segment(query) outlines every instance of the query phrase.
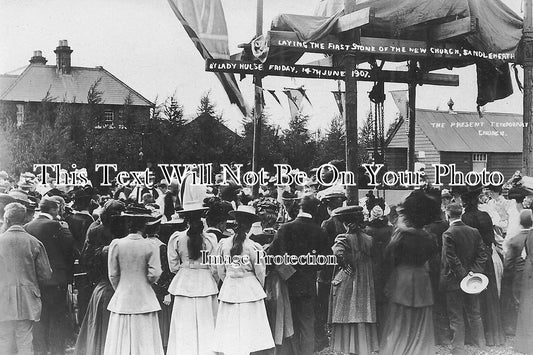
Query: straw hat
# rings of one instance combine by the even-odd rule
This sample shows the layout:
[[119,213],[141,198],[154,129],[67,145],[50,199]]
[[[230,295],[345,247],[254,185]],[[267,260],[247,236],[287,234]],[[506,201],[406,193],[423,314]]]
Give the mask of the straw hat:
[[16,200],[16,202],[19,202],[30,208],[35,208],[37,205],[36,201],[33,201],[25,191],[20,189],[13,189],[15,190],[10,190],[8,194],[10,196]]
[[485,290],[489,283],[488,277],[486,275],[479,273],[474,273],[470,272],[466,277],[464,277],[460,284],[461,290],[468,294],[478,294]]
[[245,205],[241,205],[236,209],[238,210],[231,211],[230,210],[229,215],[237,219],[240,217],[246,218],[251,220],[254,222],[259,220],[259,218],[256,214],[255,208],[252,206]]

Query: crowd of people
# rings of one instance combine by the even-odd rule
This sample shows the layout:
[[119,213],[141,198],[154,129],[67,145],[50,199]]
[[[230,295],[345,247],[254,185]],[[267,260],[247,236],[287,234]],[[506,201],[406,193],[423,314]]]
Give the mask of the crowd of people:
[[[347,206],[345,189],[339,185],[324,187],[311,179],[306,186],[262,186],[260,198],[253,199],[248,188],[232,183],[227,186],[194,186],[185,178],[182,183],[162,181],[150,187],[74,188],[36,184],[33,174],[26,173],[15,183],[9,181],[6,173],[0,172],[0,273],[0,350],[7,354],[64,354],[70,345],[76,355],[243,354],[312,354],[328,348],[337,353],[355,354],[416,355],[435,354],[436,345],[447,346],[452,354],[466,354],[465,343],[482,349],[504,344],[506,335],[515,336],[515,351],[533,354],[533,218],[533,191],[517,176],[506,186],[472,186],[438,190],[427,185],[407,193],[400,205],[389,205],[370,190],[359,205]],[[325,264],[308,260],[334,260]]]

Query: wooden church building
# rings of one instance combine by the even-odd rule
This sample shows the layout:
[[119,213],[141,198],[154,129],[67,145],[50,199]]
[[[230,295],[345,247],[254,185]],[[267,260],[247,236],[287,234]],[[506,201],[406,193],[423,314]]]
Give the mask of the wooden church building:
[[[518,114],[483,112],[482,117],[476,112],[463,112],[453,111],[453,102],[450,103],[450,110],[444,111],[421,109],[416,109],[416,139],[415,144],[416,170],[423,166],[430,180],[434,182],[434,171],[433,164],[456,164],[457,170],[466,173],[470,171],[481,171],[484,167],[488,171],[500,171],[508,179],[518,170],[522,168],[522,134],[524,125],[522,115]],[[401,118],[386,142],[385,162],[388,171],[402,171],[407,169],[408,121]]]

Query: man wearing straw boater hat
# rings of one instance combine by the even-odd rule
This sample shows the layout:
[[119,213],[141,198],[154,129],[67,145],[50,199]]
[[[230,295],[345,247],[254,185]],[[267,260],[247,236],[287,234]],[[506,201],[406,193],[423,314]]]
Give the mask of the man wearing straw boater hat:
[[[326,255],[331,254],[324,232],[313,220],[313,216],[317,213],[319,201],[315,198],[310,196],[304,196],[300,203],[300,210],[295,220],[282,225],[270,247],[269,254],[276,255],[304,256],[311,255]],[[296,346],[301,354],[313,354],[315,345],[315,324],[316,286],[318,266],[314,265],[299,265],[294,265],[296,272],[287,281],[294,320],[294,327]]]
[[143,207],[129,206],[121,215],[125,220],[129,234],[122,238],[113,240],[109,246],[108,257],[108,272],[110,281],[115,291],[107,308],[111,312],[105,345],[104,355],[131,354],[163,355],[163,348],[157,312],[161,310],[158,300],[151,285],[157,281],[162,273],[159,254],[150,241],[146,239],[146,233],[147,223],[157,218],[152,211]]
[[488,257],[484,243],[478,230],[464,224],[461,220],[463,209],[460,204],[452,203],[447,206],[446,212],[451,226],[443,234],[442,264],[441,273],[441,287],[446,291],[447,309],[453,334],[452,349],[452,354],[466,354],[464,346],[465,336],[465,322],[463,314],[466,314],[471,331],[472,340],[476,346],[485,347],[484,330],[481,315],[479,295],[473,294],[468,294],[462,291],[460,287],[461,281],[472,272],[483,272],[483,266]]

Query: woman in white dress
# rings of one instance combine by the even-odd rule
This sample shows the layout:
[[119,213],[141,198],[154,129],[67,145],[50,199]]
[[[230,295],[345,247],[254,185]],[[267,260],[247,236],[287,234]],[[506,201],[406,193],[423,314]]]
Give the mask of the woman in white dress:
[[265,308],[264,300],[266,295],[263,289],[265,277],[265,264],[263,248],[258,244],[249,239],[251,225],[258,220],[253,206],[239,206],[237,210],[228,212],[235,218],[237,225],[235,236],[224,239],[219,244],[217,254],[219,258],[217,266],[218,274],[223,283],[218,297],[220,301],[214,336],[215,340],[214,351],[228,355],[246,355],[250,353],[273,348],[275,347]]
[[109,246],[108,259],[108,275],[115,292],[107,308],[111,312],[107,332],[104,355],[163,355],[163,350],[157,313],[161,308],[151,285],[157,281],[162,272],[160,262],[159,253],[145,237],[146,222],[153,218],[149,210],[139,207],[129,207],[122,215],[125,219],[130,234],[123,238],[113,240]]
[[186,203],[183,210],[178,213],[188,222],[188,229],[181,232],[175,232],[169,239],[167,252],[170,271],[176,273],[168,289],[169,293],[174,296],[174,303],[171,320],[167,355],[199,355],[214,354],[212,346],[217,308],[217,297],[218,291],[216,273],[216,268],[206,260],[207,256],[213,254],[216,248],[217,242],[215,235],[203,233],[203,223],[201,218],[205,210],[201,203]]

